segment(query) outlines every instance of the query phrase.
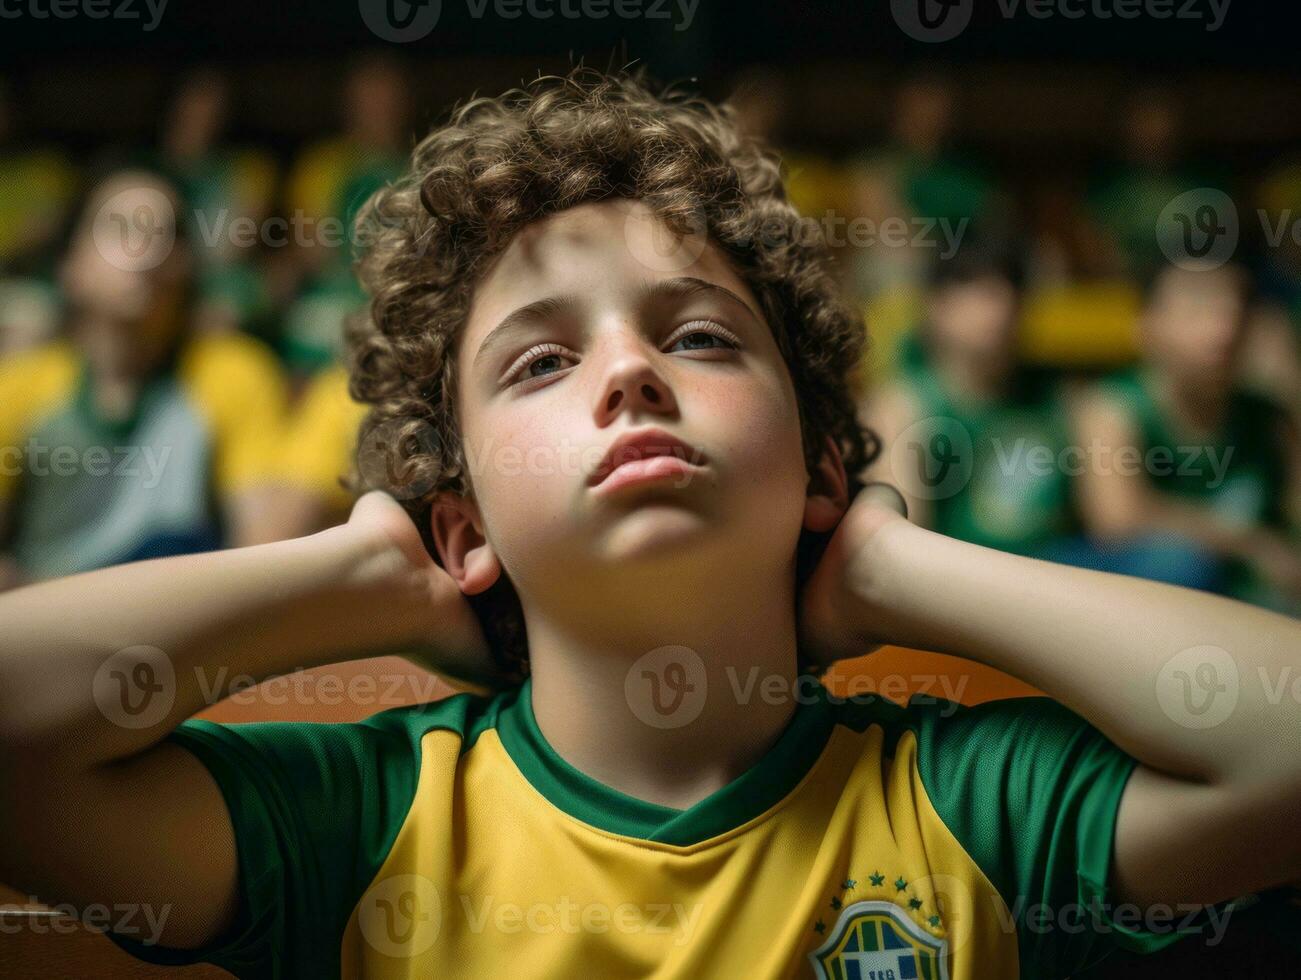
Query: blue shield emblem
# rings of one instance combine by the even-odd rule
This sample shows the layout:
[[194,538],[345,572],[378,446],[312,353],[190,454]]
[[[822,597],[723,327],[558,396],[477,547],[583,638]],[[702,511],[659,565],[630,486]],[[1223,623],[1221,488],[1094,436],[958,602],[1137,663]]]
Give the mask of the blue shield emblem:
[[903,909],[893,903],[882,901],[860,901],[845,907],[826,941],[809,955],[818,980],[947,980],[947,941],[933,937],[911,920]]

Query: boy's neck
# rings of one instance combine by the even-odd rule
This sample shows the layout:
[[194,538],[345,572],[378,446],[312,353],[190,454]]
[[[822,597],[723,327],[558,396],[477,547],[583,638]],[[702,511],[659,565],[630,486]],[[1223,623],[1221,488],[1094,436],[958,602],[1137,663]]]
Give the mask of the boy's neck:
[[576,619],[552,617],[526,606],[532,680],[532,709],[543,737],[563,760],[590,777],[635,798],[683,810],[735,780],[758,761],[775,742],[792,719],[798,697],[793,582],[720,587],[707,590],[666,587],[638,611],[608,609]]

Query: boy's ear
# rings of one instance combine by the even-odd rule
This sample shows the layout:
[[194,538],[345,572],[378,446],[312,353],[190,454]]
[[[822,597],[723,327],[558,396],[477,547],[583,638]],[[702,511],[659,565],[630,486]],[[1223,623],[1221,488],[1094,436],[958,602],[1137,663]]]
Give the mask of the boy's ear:
[[501,574],[501,566],[493,548],[483,534],[483,523],[476,504],[471,500],[453,493],[445,493],[438,496],[431,507],[430,518],[431,533],[443,567],[465,595],[474,595],[484,592],[496,582]]
[[833,438],[827,435],[825,442],[826,448],[809,480],[803,525],[806,529],[816,532],[829,532],[835,528],[849,507],[848,481],[840,451]]

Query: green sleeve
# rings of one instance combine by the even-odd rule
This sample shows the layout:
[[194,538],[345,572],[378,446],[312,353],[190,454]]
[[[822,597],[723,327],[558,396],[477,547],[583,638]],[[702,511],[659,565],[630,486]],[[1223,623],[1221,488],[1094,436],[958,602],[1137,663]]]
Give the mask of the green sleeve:
[[1152,920],[1154,932],[1145,931],[1134,907],[1115,906],[1108,884],[1118,808],[1128,779],[1138,764],[1086,721],[1050,698],[1031,697],[996,701],[972,708],[941,701],[939,707],[911,705],[906,713],[918,739],[918,765],[923,784],[940,817],[1002,896],[1017,930],[1022,976],[1067,976],[1083,968],[1117,947],[1139,952],[1158,951],[1186,934],[1182,914]]
[[341,938],[353,909],[387,854],[414,797],[419,765],[419,731],[431,726],[418,724],[435,706],[418,709],[395,709],[358,724],[288,723],[220,724],[199,720],[185,722],[169,737],[192,753],[210,770],[226,802],[235,832],[239,869],[239,908],[234,926],[221,939],[201,950],[180,950],[149,946],[109,933],[120,946],[141,959],[170,965],[209,961],[240,977],[338,976]]

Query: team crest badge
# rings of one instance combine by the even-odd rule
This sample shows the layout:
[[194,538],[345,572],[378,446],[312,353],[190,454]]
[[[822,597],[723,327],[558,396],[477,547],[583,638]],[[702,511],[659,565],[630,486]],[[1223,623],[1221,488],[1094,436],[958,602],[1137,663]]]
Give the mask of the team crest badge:
[[930,936],[909,918],[905,910],[892,902],[872,900],[856,902],[845,907],[823,945],[809,954],[817,980],[947,980],[947,941]]

